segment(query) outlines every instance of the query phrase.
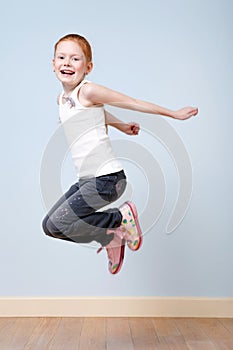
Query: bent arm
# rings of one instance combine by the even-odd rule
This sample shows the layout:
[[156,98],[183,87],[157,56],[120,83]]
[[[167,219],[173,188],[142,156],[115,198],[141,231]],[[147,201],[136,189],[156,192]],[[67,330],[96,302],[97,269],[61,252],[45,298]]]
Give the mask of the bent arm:
[[105,110],[105,119],[106,125],[109,125],[114,127],[121,131],[123,131],[124,127],[124,125],[125,123],[119,119],[112,115],[112,114]]
[[125,133],[129,135],[137,135],[139,132],[140,127],[139,126],[136,122],[126,123],[117,118],[107,111],[105,109],[105,121],[107,126],[109,125],[113,127],[114,127],[120,131]]

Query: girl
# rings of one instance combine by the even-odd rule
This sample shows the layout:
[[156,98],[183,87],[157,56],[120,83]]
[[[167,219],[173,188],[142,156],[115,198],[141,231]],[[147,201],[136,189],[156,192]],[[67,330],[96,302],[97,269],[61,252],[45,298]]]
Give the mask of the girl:
[[79,243],[89,243],[93,241],[100,243],[101,247],[98,251],[105,248],[108,256],[110,273],[115,274],[120,271],[124,259],[125,243],[134,252],[142,246],[142,234],[135,205],[131,202],[126,202],[119,208],[105,210],[101,212],[97,210],[114,201],[120,197],[126,188],[126,177],[123,169],[113,152],[106,129],[106,125],[111,125],[130,135],[137,135],[140,127],[135,123],[125,124],[104,110],[105,104],[146,113],[157,114],[182,120],[195,116],[198,112],[198,108],[186,107],[174,112],[154,104],[133,98],[85,80],[86,75],[90,73],[93,67],[91,46],[85,38],[76,34],[68,34],[60,39],[55,45],[53,68],[56,75],[63,87],[63,91],[58,98],[60,116],[71,152],[79,177],[79,181],[73,185],[53,207],[43,221],[43,228],[46,234],[53,237]]

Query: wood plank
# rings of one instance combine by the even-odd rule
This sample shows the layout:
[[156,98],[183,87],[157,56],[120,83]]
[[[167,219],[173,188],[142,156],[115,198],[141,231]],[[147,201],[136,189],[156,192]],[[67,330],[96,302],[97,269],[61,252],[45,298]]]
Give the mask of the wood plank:
[[233,336],[233,318],[223,318],[219,319],[219,320],[224,327],[229,330],[232,334]]
[[188,346],[189,350],[216,350],[216,346],[210,341],[200,341],[196,340],[194,341],[188,341],[186,342]]
[[178,336],[182,334],[180,332],[176,325],[175,320],[171,318],[152,318],[152,323],[153,321],[154,328],[158,337],[167,336]]
[[194,321],[212,341],[214,341],[230,339],[232,338],[232,334],[229,330],[225,328],[221,322],[220,323],[219,319],[212,319],[206,318],[208,319],[194,319]]
[[131,332],[131,335],[134,347],[135,350],[149,350],[158,349],[159,344],[159,340],[156,334],[152,320],[149,318],[130,318],[129,320],[129,324]]
[[78,349],[83,350],[102,350],[106,348],[106,319],[104,318],[85,318],[83,324],[83,326],[81,332],[79,345]]
[[16,332],[18,327],[17,320],[19,319],[15,318],[0,318],[0,349],[9,349],[9,345],[12,339],[12,338]]
[[160,347],[165,349],[184,350],[188,350],[188,348],[185,342],[185,340],[178,328],[176,324],[175,319],[171,318],[153,318],[153,322],[155,330],[159,340],[160,346]]
[[31,334],[38,323],[38,318],[32,318],[28,317],[30,318],[17,318],[13,326],[14,329],[14,333],[9,337],[9,333],[7,336],[11,339],[9,343],[8,346],[9,349],[14,350],[24,349],[27,343],[30,338]]
[[159,340],[161,344],[162,346],[163,344],[164,349],[175,350],[189,350],[189,349],[182,335],[176,335],[170,336],[166,335],[168,336],[159,336]]
[[232,350],[233,348],[233,340],[231,339],[224,339],[220,340],[216,340],[212,342],[214,343],[216,349],[221,350]]
[[56,333],[54,337],[51,342],[50,347],[49,349],[54,350],[61,350],[65,349],[72,350],[76,350],[78,349],[84,320],[83,318],[74,318],[70,317],[72,318],[62,318],[56,331]]
[[192,318],[175,318],[174,320],[177,328],[179,331],[183,336],[186,341],[197,341],[195,340],[202,341],[209,341],[209,338],[204,332],[196,321]]
[[[25,350],[35,350],[50,349],[50,345],[53,339],[56,335],[56,332],[61,321],[61,318],[39,318],[36,325],[31,333],[31,335],[24,349]],[[21,330],[23,333],[23,326],[21,323]],[[15,349],[19,350],[19,347]]]
[[133,343],[131,336],[131,331],[129,326],[129,322],[128,318],[107,318],[107,350],[134,350]]

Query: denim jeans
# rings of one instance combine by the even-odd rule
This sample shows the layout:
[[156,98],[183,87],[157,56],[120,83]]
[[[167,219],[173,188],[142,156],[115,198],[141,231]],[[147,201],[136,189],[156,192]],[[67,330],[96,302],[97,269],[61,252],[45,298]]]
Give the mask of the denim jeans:
[[102,246],[106,246],[113,238],[114,234],[107,234],[107,229],[115,228],[121,226],[122,217],[121,212],[116,208],[105,210],[101,212],[97,210],[118,199],[123,193],[126,187],[126,177],[123,170],[116,173],[97,177],[80,179],[78,182],[71,186],[69,190],[62,196],[45,217],[42,224],[44,232],[49,236],[74,242],[81,243],[89,243],[93,241],[99,242]]

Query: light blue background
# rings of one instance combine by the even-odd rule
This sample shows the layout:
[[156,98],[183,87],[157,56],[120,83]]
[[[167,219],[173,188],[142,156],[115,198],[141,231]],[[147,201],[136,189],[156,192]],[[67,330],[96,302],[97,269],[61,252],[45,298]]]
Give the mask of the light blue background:
[[[233,297],[233,269],[232,180],[233,176],[232,155],[233,46],[232,1],[189,0],[100,1],[44,1],[34,2],[22,0],[5,2],[1,6],[0,20],[1,30],[0,54],[1,70],[1,233],[0,256],[1,296],[188,296]],[[56,97],[61,87],[53,75],[51,64],[54,44],[59,37],[70,32],[80,33],[88,38],[93,47],[95,69],[89,78],[94,81],[133,96],[175,109],[188,105],[197,105],[200,110],[198,118],[183,122],[168,120],[181,137],[190,155],[193,167],[193,195],[188,212],[180,226],[170,235],[166,235],[165,228],[177,190],[176,172],[171,160],[161,146],[143,132],[135,141],[144,145],[158,156],[167,178],[167,198],[163,214],[157,225],[145,236],[143,248],[137,254],[128,251],[122,271],[117,276],[111,276],[107,269],[107,260],[105,252],[99,255],[92,249],[47,238],[42,232],[41,221],[46,211],[41,199],[40,186],[40,167],[42,156],[48,141],[58,125]],[[140,173],[126,162],[134,191],[134,197],[140,209],[143,205],[143,192],[139,187],[142,181]],[[74,179],[73,169],[69,157],[65,162],[62,172],[64,190]],[[158,117],[115,110],[118,116],[139,120],[143,129],[143,119]],[[125,137],[112,131],[113,138]]]

